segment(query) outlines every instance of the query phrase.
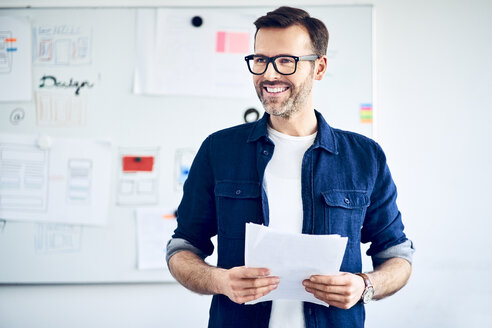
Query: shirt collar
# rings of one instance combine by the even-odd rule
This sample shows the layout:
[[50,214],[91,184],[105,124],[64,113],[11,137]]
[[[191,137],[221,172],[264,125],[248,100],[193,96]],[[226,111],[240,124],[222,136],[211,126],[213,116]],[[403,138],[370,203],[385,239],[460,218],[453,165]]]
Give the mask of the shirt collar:
[[[313,148],[322,148],[329,152],[334,154],[338,154],[335,137],[333,130],[328,124],[323,117],[322,114],[315,110],[315,114],[318,122],[318,132],[315,140],[313,144]],[[253,142],[258,141],[261,137],[267,138],[268,136],[267,126],[269,121],[270,116],[266,111],[261,119],[254,123],[254,126],[246,142]]]

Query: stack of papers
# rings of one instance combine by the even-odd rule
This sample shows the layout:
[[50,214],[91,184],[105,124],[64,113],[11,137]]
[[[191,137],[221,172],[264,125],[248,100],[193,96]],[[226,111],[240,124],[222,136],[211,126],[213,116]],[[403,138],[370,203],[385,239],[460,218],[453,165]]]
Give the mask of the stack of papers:
[[245,304],[254,304],[259,302],[282,299],[289,299],[310,302],[327,306],[327,304],[315,298],[312,294],[305,291],[302,281],[310,278],[311,275],[334,275],[339,273],[348,238],[337,235],[313,235],[278,232],[268,227],[251,223],[246,223],[245,252],[245,267],[269,268],[271,276],[277,276],[281,279],[278,287],[267,295]]

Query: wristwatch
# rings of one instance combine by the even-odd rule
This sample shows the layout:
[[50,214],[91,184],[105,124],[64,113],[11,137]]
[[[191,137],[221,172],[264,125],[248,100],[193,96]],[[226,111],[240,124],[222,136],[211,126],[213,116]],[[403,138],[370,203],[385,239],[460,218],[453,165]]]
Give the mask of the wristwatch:
[[366,274],[362,273],[358,273],[356,274],[363,278],[365,284],[365,288],[362,294],[360,301],[364,304],[365,304],[369,303],[372,299],[374,295],[374,288],[369,278]]

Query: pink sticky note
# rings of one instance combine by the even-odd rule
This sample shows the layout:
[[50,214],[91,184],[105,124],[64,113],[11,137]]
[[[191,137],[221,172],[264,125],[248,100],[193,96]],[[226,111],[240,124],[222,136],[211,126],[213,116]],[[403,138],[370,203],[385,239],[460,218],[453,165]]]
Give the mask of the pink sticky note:
[[249,47],[250,35],[249,33],[235,32],[229,32],[228,34],[227,32],[228,42],[228,47],[227,52],[234,53],[243,53],[245,54],[249,52]]
[[216,37],[216,52],[221,53],[225,52],[225,46],[226,36],[226,32],[222,31],[218,31]]

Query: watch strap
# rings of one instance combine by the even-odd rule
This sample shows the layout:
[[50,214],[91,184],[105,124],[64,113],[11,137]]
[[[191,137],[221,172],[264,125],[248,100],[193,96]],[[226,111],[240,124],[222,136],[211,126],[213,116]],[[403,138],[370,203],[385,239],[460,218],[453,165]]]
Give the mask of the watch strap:
[[[361,297],[360,301],[365,304],[367,304],[372,298],[373,293],[374,295],[374,287],[372,284],[372,283],[367,275],[363,273],[359,273],[355,274],[363,278],[365,286],[365,288],[361,296]],[[365,297],[367,296],[368,298]]]
[[358,273],[355,275],[357,275],[363,278],[365,285],[366,290],[369,287],[373,287],[373,286],[368,276],[364,273]]

